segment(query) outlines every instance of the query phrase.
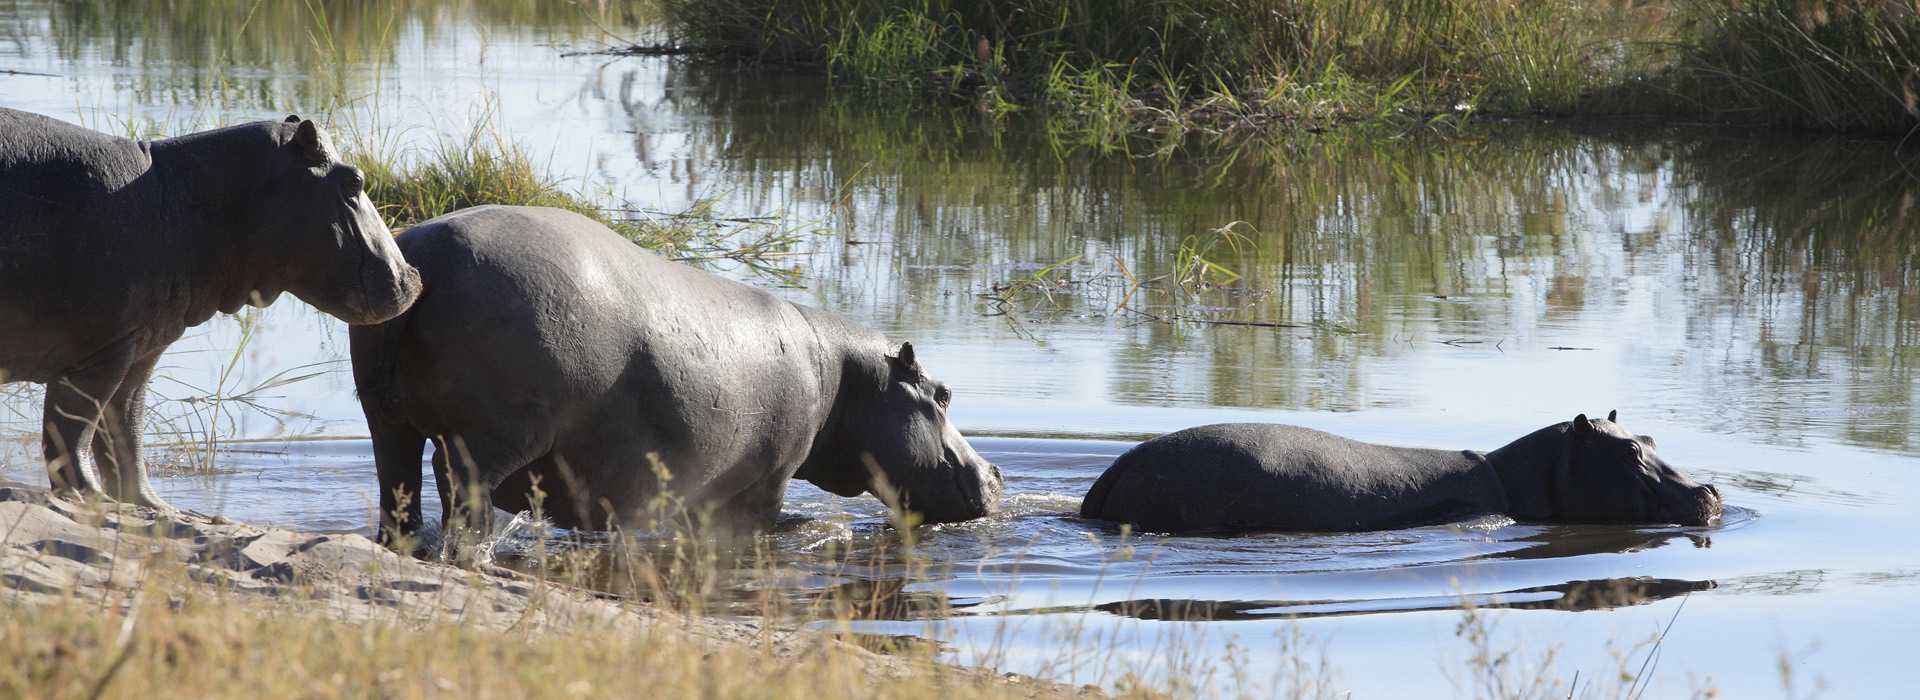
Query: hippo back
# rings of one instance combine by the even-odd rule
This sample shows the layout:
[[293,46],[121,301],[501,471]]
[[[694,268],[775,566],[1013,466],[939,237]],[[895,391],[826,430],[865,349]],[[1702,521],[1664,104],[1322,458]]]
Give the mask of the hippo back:
[[1478,455],[1470,452],[1391,447],[1354,441],[1316,430],[1277,424],[1219,424],[1187,429],[1148,440],[1119,457],[1094,484],[1082,503],[1081,516],[1130,524],[1144,532],[1213,533],[1244,531],[1341,531],[1381,529],[1442,522],[1500,509],[1503,500],[1495,477]]
[[128,186],[147,172],[152,162],[144,144],[95,132],[40,115],[0,108],[0,208],[6,224],[0,227],[0,324],[21,347],[11,349],[7,338],[0,338],[0,368],[11,357],[15,378],[49,381],[59,362],[31,363],[21,356],[31,347],[51,347],[54,341],[33,335],[55,333],[38,320],[54,311],[74,317],[77,323],[106,326],[99,334],[124,325],[123,309],[90,304],[95,288],[123,289],[126,274],[98,261],[115,256],[139,258],[135,250],[115,250],[115,239],[133,232],[129,222],[115,222],[108,214],[116,208],[144,208],[152,203],[149,188]]

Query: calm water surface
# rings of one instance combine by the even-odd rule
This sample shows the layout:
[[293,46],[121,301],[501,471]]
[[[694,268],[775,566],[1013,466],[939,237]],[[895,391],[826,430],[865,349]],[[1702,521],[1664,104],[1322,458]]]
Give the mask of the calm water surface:
[[[0,1],[0,103],[122,132],[171,132],[299,112],[402,157],[482,127],[519,143],[583,189],[611,192],[649,210],[678,211],[705,201],[729,215],[769,216],[795,232],[795,282],[719,268],[796,300],[840,311],[917,346],[930,370],[957,388],[952,416],[1008,477],[1008,513],[922,532],[923,550],[951,568],[937,586],[911,585],[904,596],[944,596],[955,616],[931,625],[913,605],[878,612],[862,631],[939,636],[954,658],[1081,682],[1118,683],[1128,672],[1159,685],[1279,693],[1322,657],[1333,685],[1364,697],[1475,693],[1460,602],[1489,607],[1496,649],[1520,648],[1514,665],[1588,683],[1646,658],[1643,642],[1671,623],[1649,689],[1659,697],[1715,686],[1735,697],[1783,694],[1782,660],[1800,694],[1824,684],[1843,697],[1908,697],[1920,684],[1906,668],[1920,623],[1920,469],[1914,368],[1920,342],[1916,182],[1882,142],[1763,133],[1483,124],[1455,137],[1323,136],[1283,146],[1189,143],[1174,156],[1069,149],[1070,127],[858,101],[804,76],[755,77],[671,60],[562,55],[649,22],[643,9],[596,16],[519,2],[408,2],[317,18],[300,3],[262,2],[250,22],[216,2],[149,14],[141,3]],[[1719,486],[1732,508],[1717,528],[1527,526],[1498,519],[1383,533],[1202,538],[1131,536],[1072,516],[1087,485],[1134,439],[1228,419],[1290,422],[1384,443],[1486,450],[1554,421],[1618,408],[1628,427],[1658,437],[1664,458]],[[163,362],[152,431],[189,440],[214,422],[224,435],[265,440],[221,449],[216,476],[167,476],[158,486],[178,505],[308,529],[366,531],[376,486],[339,324],[288,298],[265,312],[196,328]],[[799,483],[774,541],[782,551],[874,547],[891,540],[876,501],[838,498]],[[1185,293],[1162,281],[1128,293],[1129,280],[1173,275],[1182,244],[1205,245],[1226,224],[1245,238],[1210,253],[1242,277]],[[39,478],[27,450],[39,405],[17,384],[0,403],[0,469],[13,478]],[[881,566],[814,576],[813,584],[888,586],[901,572]]]

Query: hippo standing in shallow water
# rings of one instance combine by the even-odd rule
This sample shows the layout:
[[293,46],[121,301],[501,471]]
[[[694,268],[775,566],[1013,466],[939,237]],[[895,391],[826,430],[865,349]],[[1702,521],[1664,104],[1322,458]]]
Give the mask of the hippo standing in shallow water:
[[[165,509],[149,483],[141,457],[142,410],[148,380],[160,355],[189,327],[248,304],[265,306],[284,290],[349,323],[381,322],[405,309],[419,292],[418,274],[401,259],[387,227],[363,192],[360,172],[338,161],[324,135],[312,122],[290,117],[149,142],[113,137],[38,115],[0,108],[0,382],[25,381],[45,383],[43,448],[53,488]],[[82,450],[90,444],[98,477],[83,468]]]
[[1391,447],[1359,442],[1305,428],[1273,424],[1224,424],[1191,428],[1146,441],[1119,457],[1094,484],[1082,502],[1081,516],[1126,523],[1144,531],[1170,533],[1224,533],[1250,531],[1364,531],[1441,524],[1492,512],[1534,522],[1709,524],[1721,514],[1721,498],[1713,486],[1694,483],[1655,455],[1653,438],[1627,433],[1611,412],[1606,420],[1589,420],[1585,415],[1538,430],[1490,453]]
[[893,350],[880,335],[827,312],[782,301],[767,292],[658,257],[586,217],[558,209],[484,206],[452,213],[414,227],[397,239],[406,259],[421,271],[426,289],[412,310],[384,324],[351,329],[354,375],[374,443],[381,494],[381,536],[391,545],[420,526],[421,451],[425,440],[435,443],[433,464],[449,539],[488,531],[492,507],[528,510],[537,484],[543,512],[561,527],[590,529],[636,525],[662,492],[719,525],[757,530],[773,524],[790,478],[802,478],[836,494],[853,496],[873,488],[877,471],[907,507],[932,523],[973,519],[997,510],[1002,485],[998,469],[979,456],[945,417],[951,391],[922,372],[910,344]]

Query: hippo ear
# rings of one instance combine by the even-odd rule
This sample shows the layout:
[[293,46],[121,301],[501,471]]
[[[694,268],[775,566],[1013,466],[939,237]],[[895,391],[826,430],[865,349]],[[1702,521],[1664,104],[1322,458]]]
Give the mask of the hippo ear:
[[911,372],[917,372],[920,370],[914,350],[910,342],[903,342],[898,353],[892,360],[903,370]]
[[1572,433],[1576,436],[1584,436],[1590,433],[1594,430],[1593,426],[1585,414],[1579,414],[1572,420]]
[[295,114],[290,114],[284,119],[284,123],[294,123],[296,124],[303,120]]
[[1607,419],[1610,422],[1618,422],[1617,415],[1617,410],[1610,410]]
[[310,160],[317,163],[330,160],[331,149],[319,131],[317,126],[310,120],[301,120],[296,130],[293,142],[300,152]]

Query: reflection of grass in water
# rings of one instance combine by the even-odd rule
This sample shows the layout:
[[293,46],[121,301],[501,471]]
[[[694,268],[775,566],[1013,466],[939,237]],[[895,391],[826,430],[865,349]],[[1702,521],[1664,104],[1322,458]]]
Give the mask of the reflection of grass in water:
[[[990,284],[981,295],[987,316],[1005,316],[1017,331],[1037,342],[1041,339],[1027,331],[1018,318],[1024,315],[1089,311],[1103,315],[1127,315],[1161,323],[1307,329],[1349,335],[1358,334],[1350,325],[1321,319],[1305,322],[1244,319],[1269,292],[1236,284],[1243,276],[1220,261],[1224,255],[1240,256],[1260,232],[1247,222],[1237,221],[1180,239],[1168,271],[1152,277],[1139,275],[1119,256],[1112,256],[1112,267],[1104,271],[1083,263],[1077,254],[1045,266],[1029,274]],[[1065,302],[1070,299],[1079,302],[1078,308]]]
[[[592,2],[553,2],[545,0],[83,0],[50,3],[53,50],[63,60],[76,61],[95,51],[117,63],[150,67],[133,75],[133,89],[147,103],[259,106],[298,104],[309,110],[337,107],[357,97],[369,80],[377,80],[383,67],[392,65],[413,28],[431,38],[447,35],[471,25],[482,30],[542,33],[556,40],[599,39],[605,31],[647,22],[653,8],[649,0],[596,0]],[[153,68],[184,65],[187,75]]]

